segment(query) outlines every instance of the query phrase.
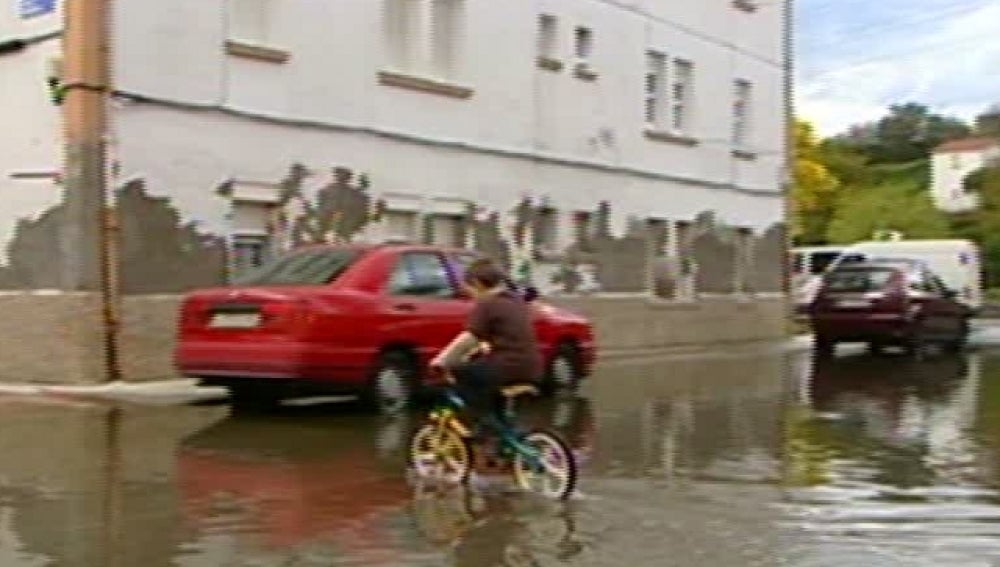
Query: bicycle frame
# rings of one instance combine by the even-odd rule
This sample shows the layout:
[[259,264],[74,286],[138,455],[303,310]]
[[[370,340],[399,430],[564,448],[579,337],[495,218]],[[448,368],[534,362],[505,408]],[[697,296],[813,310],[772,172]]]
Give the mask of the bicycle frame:
[[[453,430],[466,440],[472,437],[472,433],[463,421],[456,415],[457,411],[466,408],[466,402],[450,387],[444,391],[444,403],[433,409],[429,416],[430,420],[437,424],[439,439],[444,427]],[[544,466],[539,453],[535,448],[523,442],[520,430],[508,423],[502,423],[492,415],[486,415],[485,422],[500,437],[501,447],[505,447],[520,455],[524,456],[532,467],[539,467]],[[506,411],[508,421],[513,421],[515,417],[513,410],[508,407]]]

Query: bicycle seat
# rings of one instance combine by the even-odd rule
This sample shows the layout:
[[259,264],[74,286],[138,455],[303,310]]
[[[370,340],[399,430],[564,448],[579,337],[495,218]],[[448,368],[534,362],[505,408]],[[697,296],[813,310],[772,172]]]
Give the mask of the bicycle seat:
[[540,392],[537,387],[531,384],[516,384],[504,387],[501,391],[502,395],[507,398],[514,398],[526,395],[536,395]]

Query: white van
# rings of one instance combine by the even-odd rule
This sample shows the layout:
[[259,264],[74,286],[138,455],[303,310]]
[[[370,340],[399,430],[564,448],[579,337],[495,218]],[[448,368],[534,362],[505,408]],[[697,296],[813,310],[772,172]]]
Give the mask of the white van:
[[883,259],[909,259],[921,261],[951,289],[958,293],[958,299],[972,308],[977,309],[981,308],[983,296],[980,254],[977,244],[967,240],[899,240],[895,241],[868,241],[855,243],[846,247],[843,254],[829,266],[830,270],[843,263],[858,260]]
[[831,264],[838,259],[847,246],[845,244],[840,246],[821,246],[797,247],[791,250],[791,287],[795,304],[800,311],[811,302],[820,284],[822,275]]

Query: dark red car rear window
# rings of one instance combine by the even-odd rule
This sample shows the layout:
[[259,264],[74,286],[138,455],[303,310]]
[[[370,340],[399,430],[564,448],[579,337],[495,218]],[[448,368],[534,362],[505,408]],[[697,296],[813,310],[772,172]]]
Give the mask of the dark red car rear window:
[[852,268],[848,269],[838,269],[827,274],[824,278],[824,290],[831,292],[865,292],[882,290],[889,283],[896,271],[891,269],[881,268]]

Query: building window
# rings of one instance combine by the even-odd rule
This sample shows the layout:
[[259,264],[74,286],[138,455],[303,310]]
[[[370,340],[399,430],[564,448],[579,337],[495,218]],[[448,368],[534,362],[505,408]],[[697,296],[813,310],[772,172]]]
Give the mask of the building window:
[[557,52],[558,26],[557,18],[553,15],[549,14],[543,14],[539,16],[538,25],[538,56],[547,59],[556,59]]
[[418,41],[420,36],[421,16],[420,10],[421,6],[420,0],[386,0],[383,11],[386,18],[386,34],[388,42],[390,65],[398,69],[412,69],[417,65],[419,58],[417,51]]
[[385,0],[386,31],[391,65],[398,70],[418,74],[425,74],[441,78],[450,78],[457,73],[458,54],[462,37],[464,13],[464,0]]
[[386,211],[383,217],[383,221],[385,239],[389,241],[396,241],[411,242],[415,240],[417,225],[417,213],[410,211]]
[[749,144],[751,132],[752,84],[748,81],[740,79],[735,81],[734,86],[734,92],[732,124],[732,145],[737,149],[746,149]]
[[458,215],[436,214],[426,216],[426,230],[425,239],[426,243],[438,246],[458,248],[464,247],[466,238],[465,221],[464,217]]
[[229,39],[241,42],[259,45],[267,44],[271,40],[270,19],[271,0],[229,0]]
[[552,71],[562,71],[563,65],[558,56],[558,20],[554,15],[548,14],[541,14],[538,19],[537,44],[538,55],[537,58],[537,63],[540,68]]
[[458,48],[460,44],[461,19],[463,4],[462,0],[431,0],[430,36],[431,46],[431,63],[433,75],[441,77],[450,77],[455,74]]
[[260,266],[270,260],[270,239],[267,235],[251,234],[237,234],[232,237],[231,248],[231,272],[233,277],[239,277]]
[[575,76],[580,79],[587,81],[594,81],[597,77],[597,73],[592,69],[593,41],[593,31],[589,28],[580,26],[576,28],[574,36],[574,52],[576,60],[574,71]]
[[575,56],[579,62],[589,62],[592,55],[593,45],[593,31],[586,27],[576,27],[575,34]]
[[652,127],[657,127],[661,124],[665,106],[665,91],[664,87],[666,72],[666,57],[661,53],[650,51],[647,54],[647,67],[645,85],[645,122]]
[[671,98],[671,128],[678,133],[687,132],[690,128],[693,92],[694,66],[689,60],[675,59],[673,67]]

